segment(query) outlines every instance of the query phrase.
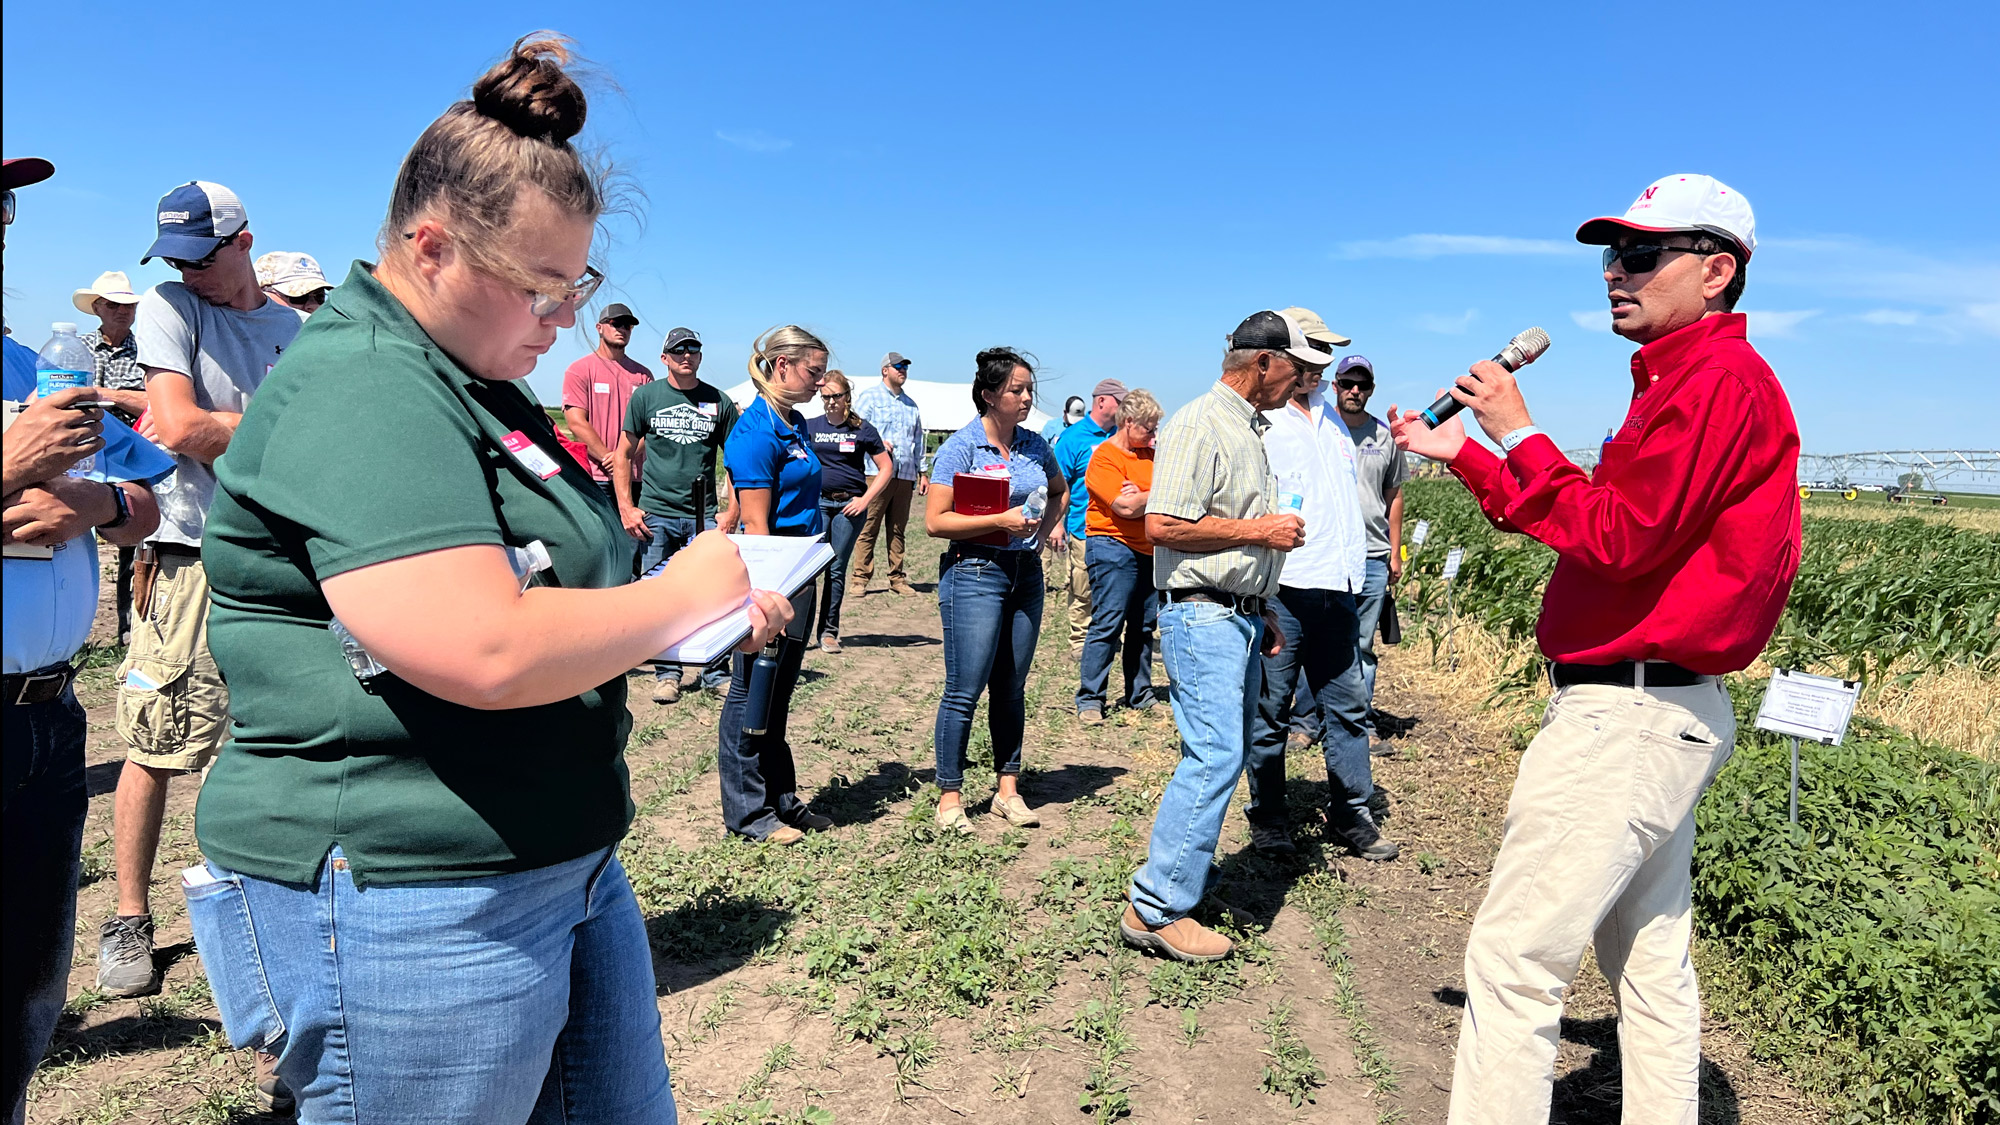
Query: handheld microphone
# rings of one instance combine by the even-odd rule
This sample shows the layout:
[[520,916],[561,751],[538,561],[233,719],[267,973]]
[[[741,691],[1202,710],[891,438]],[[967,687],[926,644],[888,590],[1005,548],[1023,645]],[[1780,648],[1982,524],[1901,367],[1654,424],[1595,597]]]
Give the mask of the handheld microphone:
[[[1533,327],[1515,336],[1493,360],[1509,372],[1514,372],[1539,358],[1550,346],[1550,338],[1541,327]],[[1420,415],[1434,429],[1462,409],[1463,404],[1447,391]]]

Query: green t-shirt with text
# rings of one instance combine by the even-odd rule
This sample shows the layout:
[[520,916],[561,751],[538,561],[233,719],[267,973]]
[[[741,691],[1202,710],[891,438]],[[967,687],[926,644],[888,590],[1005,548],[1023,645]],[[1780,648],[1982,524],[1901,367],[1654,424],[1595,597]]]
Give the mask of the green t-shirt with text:
[[[719,453],[739,415],[735,403],[715,387],[698,380],[694,389],[682,391],[663,378],[634,389],[628,404],[623,429],[644,445],[638,508],[651,515],[688,518],[711,515],[716,511],[716,464]],[[702,511],[696,513],[697,491]]]
[[[559,444],[546,413],[514,383],[474,378],[438,347],[395,299],[359,264],[305,326],[247,407],[227,453],[216,462],[218,487],[203,542],[212,597],[209,648],[229,687],[232,735],[198,796],[196,830],[203,854],[225,868],[272,880],[309,884],[333,846],[340,846],[358,883],[390,883],[480,877],[553,865],[617,843],[633,817],[623,750],[630,728],[623,675],[574,697],[539,706],[487,711],[448,702],[386,673],[362,686],[339,651],[321,582],[360,568],[455,546],[545,544],[554,566],[536,581],[569,588],[605,588],[630,581],[631,544],[612,504]],[[425,624],[448,635],[450,621]]]

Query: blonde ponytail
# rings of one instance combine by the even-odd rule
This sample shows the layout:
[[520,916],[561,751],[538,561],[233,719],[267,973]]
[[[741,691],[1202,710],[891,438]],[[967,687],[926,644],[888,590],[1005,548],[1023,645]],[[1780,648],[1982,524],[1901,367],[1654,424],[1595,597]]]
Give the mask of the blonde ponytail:
[[828,348],[818,337],[796,325],[785,325],[768,330],[753,342],[753,350],[748,362],[749,373],[759,395],[780,403],[780,397],[775,394],[771,378],[775,360],[781,356],[800,363],[811,351],[829,352]]

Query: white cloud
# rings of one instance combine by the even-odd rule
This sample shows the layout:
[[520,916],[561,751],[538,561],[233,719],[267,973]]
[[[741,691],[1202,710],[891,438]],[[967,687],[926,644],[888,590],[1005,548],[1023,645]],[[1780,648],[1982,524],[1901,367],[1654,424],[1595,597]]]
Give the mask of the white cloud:
[[775,153],[791,148],[794,143],[788,139],[776,137],[761,130],[752,129],[741,131],[715,130],[716,138],[735,147],[754,153]]
[[1386,240],[1367,240],[1342,243],[1335,256],[1345,259],[1391,258],[1408,259],[1429,259],[1444,256],[1478,255],[1517,256],[1573,256],[1593,249],[1570,242],[1502,236],[1430,234],[1412,234]]
[[1573,311],[1569,313],[1570,318],[1579,328],[1589,331],[1609,334],[1611,330],[1611,321],[1609,308],[1586,311]]
[[1413,323],[1422,331],[1448,335],[1463,335],[1478,317],[1478,310],[1469,308],[1461,314],[1454,315],[1442,314],[1423,314],[1415,317]]
[[1923,320],[1923,314],[1911,310],[1901,309],[1875,309],[1861,315],[1859,319],[1866,323],[1877,325],[1890,325],[1906,327],[1915,326]]
[[1802,322],[1820,314],[1820,309],[1780,311],[1776,310],[1758,310],[1740,309],[1748,318],[1748,331],[1751,335],[1772,338],[1791,338],[1794,334],[1794,329]]

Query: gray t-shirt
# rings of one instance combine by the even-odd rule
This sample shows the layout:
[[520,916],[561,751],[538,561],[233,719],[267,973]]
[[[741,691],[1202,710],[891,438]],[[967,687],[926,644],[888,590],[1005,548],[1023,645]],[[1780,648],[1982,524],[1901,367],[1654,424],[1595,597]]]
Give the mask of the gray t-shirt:
[[1388,539],[1388,507],[1391,496],[1409,477],[1406,459],[1396,447],[1388,427],[1370,414],[1361,423],[1348,425],[1356,454],[1356,471],[1367,536],[1367,553],[1370,558],[1386,557],[1390,550]]
[[[193,380],[195,403],[205,410],[240,413],[300,329],[305,314],[272,299],[255,310],[245,311],[209,304],[177,282],[165,282],[144,294],[139,303],[133,328],[140,365],[186,374]],[[217,481],[212,467],[188,456],[175,454],[176,472],[153,487],[162,513],[155,541],[199,547]]]

